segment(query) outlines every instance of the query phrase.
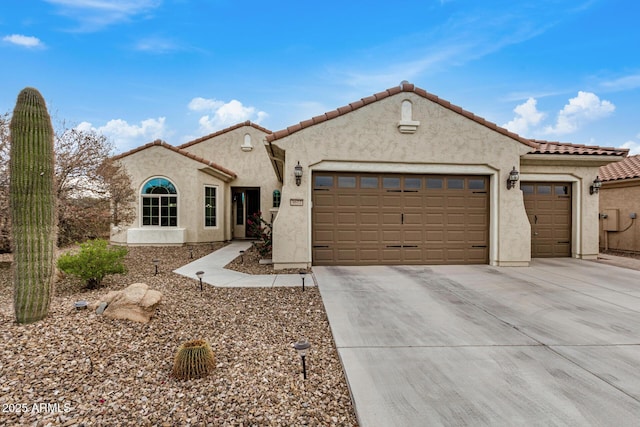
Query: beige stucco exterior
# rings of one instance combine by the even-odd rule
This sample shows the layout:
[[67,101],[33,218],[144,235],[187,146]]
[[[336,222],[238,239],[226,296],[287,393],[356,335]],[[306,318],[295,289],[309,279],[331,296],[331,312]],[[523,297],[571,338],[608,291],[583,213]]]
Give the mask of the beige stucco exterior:
[[[112,242],[124,244],[179,244],[231,240],[233,236],[233,189],[260,188],[260,207],[266,220],[273,218],[273,261],[276,269],[312,266],[312,177],[315,172],[395,173],[404,174],[477,175],[489,177],[489,264],[497,266],[527,266],[531,260],[531,229],[519,185],[507,190],[506,182],[513,167],[520,171],[520,181],[539,182],[568,182],[572,188],[571,256],[579,258],[595,258],[598,253],[598,197],[588,192],[600,166],[619,159],[624,153],[567,145],[556,154],[540,150],[537,142],[522,138],[408,84],[370,97],[275,133],[248,122],[224,130],[177,147],[152,144],[117,157],[131,175],[137,194],[138,219],[113,231]],[[140,189],[151,177],[166,177],[178,188],[178,227],[147,227],[140,224]],[[204,189],[207,185],[217,186],[217,227],[204,227]],[[282,202],[279,210],[272,209],[273,190],[282,190]],[[300,184],[296,184],[294,169],[299,163],[302,169]]]
[[[403,92],[301,130],[272,142],[286,152],[282,207],[274,224],[274,263],[276,268],[299,267],[311,264],[311,177],[314,171],[332,171],[484,175],[490,177],[490,234],[489,263],[498,266],[527,266],[531,259],[531,231],[524,206],[522,192],[517,188],[507,191],[506,182],[512,168],[522,169],[522,179],[541,181],[551,180],[571,182],[574,190],[572,256],[582,258],[594,258],[598,252],[597,197],[588,197],[588,188],[603,160],[588,161],[563,158],[550,165],[536,160],[550,157],[542,155],[522,161],[533,148],[509,136],[498,132],[468,117],[414,93]],[[407,119],[401,115],[408,100],[412,107],[412,122],[418,123],[414,133],[401,133],[399,125]],[[293,170],[298,161],[303,167],[304,173],[300,187],[295,184]],[[292,206],[290,199],[304,200],[303,206]]]
[[[266,132],[251,125],[240,125],[223,132],[197,140],[178,149],[171,149],[164,145],[154,145],[119,157],[118,161],[125,167],[130,176],[135,194],[136,219],[130,224],[123,224],[112,230],[111,241],[118,244],[141,245],[162,245],[198,243],[231,240],[233,228],[231,195],[233,187],[259,188],[261,197],[260,204],[266,219],[270,218],[273,191],[280,188],[262,141]],[[141,188],[148,180],[156,177],[166,178],[176,186],[178,193],[178,227],[143,226],[141,222]],[[216,187],[216,202],[217,222],[215,227],[204,227],[204,190],[206,186]],[[203,162],[185,155],[186,152],[200,159],[210,161],[218,165],[230,165],[229,169],[238,176],[233,176]]]
[[640,252],[640,223],[638,219],[631,219],[632,213],[637,217],[640,213],[640,178],[604,182],[599,192],[600,204],[600,246],[604,249],[610,249],[633,252]]

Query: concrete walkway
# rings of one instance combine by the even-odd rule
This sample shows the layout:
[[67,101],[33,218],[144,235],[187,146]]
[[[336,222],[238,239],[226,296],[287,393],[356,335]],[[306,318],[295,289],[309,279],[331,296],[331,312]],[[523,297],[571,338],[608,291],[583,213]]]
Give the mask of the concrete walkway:
[[[238,256],[240,251],[249,249],[252,245],[252,241],[233,241],[228,245],[175,270],[175,273],[198,280],[196,274],[197,271],[204,271],[203,282],[218,287],[277,287],[286,286],[290,287],[301,286],[302,281],[299,274],[286,274],[252,275],[223,268],[226,265]],[[314,286],[314,281],[312,275],[308,274],[305,280],[305,286]]]

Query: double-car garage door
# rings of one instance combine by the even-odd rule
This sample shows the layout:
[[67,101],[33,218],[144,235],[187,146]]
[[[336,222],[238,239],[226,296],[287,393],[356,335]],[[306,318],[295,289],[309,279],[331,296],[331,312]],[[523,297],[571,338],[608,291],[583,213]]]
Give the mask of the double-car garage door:
[[428,264],[488,264],[489,199],[489,178],[484,176],[411,175],[318,172],[313,175],[312,235],[313,261],[314,265]]

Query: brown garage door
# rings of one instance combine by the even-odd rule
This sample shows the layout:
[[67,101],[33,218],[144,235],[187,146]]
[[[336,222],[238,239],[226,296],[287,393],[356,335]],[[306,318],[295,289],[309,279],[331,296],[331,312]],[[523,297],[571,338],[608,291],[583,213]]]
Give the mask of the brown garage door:
[[536,258],[551,257],[566,257],[571,256],[571,183],[542,183],[522,182],[521,187],[524,197],[525,207],[531,226],[531,256]]
[[426,264],[467,264],[488,262],[488,233],[489,213],[488,176],[461,176],[329,173],[314,173],[313,208],[313,264],[318,265]]

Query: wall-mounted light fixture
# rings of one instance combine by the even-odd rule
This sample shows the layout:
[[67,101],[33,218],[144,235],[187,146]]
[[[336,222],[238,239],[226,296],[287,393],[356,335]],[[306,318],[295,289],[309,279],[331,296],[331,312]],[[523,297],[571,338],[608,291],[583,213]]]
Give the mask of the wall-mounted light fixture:
[[602,185],[602,181],[598,178],[600,177],[598,175],[590,187],[590,195],[597,194]]
[[294,169],[294,174],[297,187],[301,185],[301,180],[303,173],[303,169],[299,162],[298,160],[298,162]]
[[507,180],[507,189],[510,189],[515,187],[517,182],[519,179],[519,173],[514,166],[512,170],[511,172],[510,170],[509,176]]

